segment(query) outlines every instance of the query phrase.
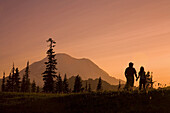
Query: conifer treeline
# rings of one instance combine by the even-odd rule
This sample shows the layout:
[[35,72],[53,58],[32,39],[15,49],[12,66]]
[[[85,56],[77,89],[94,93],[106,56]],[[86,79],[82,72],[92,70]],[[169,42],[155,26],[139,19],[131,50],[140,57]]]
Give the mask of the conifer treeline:
[[[2,91],[5,92],[38,92],[36,93],[40,92],[40,88],[38,85],[37,87],[34,79],[31,85],[29,75],[29,62],[27,62],[27,68],[26,66],[25,74],[23,76],[22,81],[20,81],[19,72],[18,68],[15,69],[14,64],[12,70],[10,74],[6,79],[5,75],[5,71],[3,74],[2,85]],[[54,87],[54,93],[66,93],[75,92],[73,93],[86,92],[91,92],[91,84],[87,84],[87,81],[85,87],[82,87],[82,81],[80,76],[78,75],[75,77],[74,88],[72,92],[69,88],[69,86],[67,76],[65,73],[63,81],[60,75],[61,74],[59,74],[54,82],[55,83],[53,87]],[[97,91],[101,91],[101,78],[100,76],[99,81],[97,87]]]
[[[40,92],[40,88],[38,85],[37,87],[34,79],[31,85],[29,75],[29,62],[27,62],[27,68],[26,66],[25,74],[24,74],[21,82],[19,76],[19,71],[17,67],[16,70],[13,66],[12,71],[10,74],[6,79],[5,74],[5,73],[3,74],[2,85],[2,91],[5,92],[38,92],[36,93]],[[54,82],[55,83],[53,87],[54,87],[54,93],[69,93],[71,92],[77,93],[82,92],[91,92],[91,84],[88,84],[86,81],[85,87],[82,87],[82,81],[80,76],[78,75],[75,77],[74,88],[72,92],[69,88],[69,86],[67,76],[65,73],[63,81],[61,77],[60,75],[60,73],[57,78]],[[101,78],[100,76],[99,81],[97,87],[97,91],[101,91],[102,89]]]
[[[43,73],[42,72],[44,84],[43,88],[43,92],[50,93],[66,93],[71,92],[71,89],[69,89],[69,85],[68,83],[66,73],[63,80],[63,82],[60,73],[57,76],[57,70],[56,66],[57,64],[57,60],[55,57],[56,55],[53,49],[55,46],[56,42],[51,38],[50,38],[46,41],[50,43],[49,46],[49,48],[46,53],[47,53],[48,60],[46,63],[45,61],[46,69]],[[29,62],[28,60],[27,65],[25,70],[25,74],[23,76],[22,80],[20,81],[19,71],[17,67],[16,70],[13,63],[13,67],[8,77],[9,78],[5,78],[5,73],[3,74],[2,87],[2,91],[11,92],[39,92],[40,90],[39,86],[36,86],[35,80],[33,80],[32,84],[30,83],[29,72]],[[91,92],[91,84],[87,84],[87,81],[85,87],[86,88],[82,87],[82,83],[81,78],[78,74],[75,79],[74,87],[73,91],[74,93],[83,92]],[[102,85],[101,78],[100,76],[99,81],[97,88],[97,91],[101,91],[102,89]],[[5,80],[6,79],[8,80]]]
[[[31,83],[30,84],[29,73],[29,62],[27,62],[27,66],[25,71],[25,75],[24,73],[22,80],[20,80],[19,71],[19,69],[17,68],[15,68],[14,63],[12,69],[8,77],[5,77],[5,73],[4,71],[2,82],[2,91],[5,92],[32,92],[30,91],[35,92],[36,89],[38,93],[39,91],[39,87],[36,87],[35,80],[33,83],[35,86],[34,90],[32,89],[30,89]],[[32,86],[31,88],[33,88]]]
[[[62,79],[59,73],[57,76],[57,69],[56,67],[57,63],[57,59],[55,57],[56,55],[53,48],[55,47],[56,42],[51,38],[50,38],[46,41],[50,43],[49,45],[49,49],[47,51],[47,56],[48,60],[46,63],[45,61],[46,69],[42,74],[43,76],[44,84],[43,91],[49,93],[47,92],[52,93],[54,92],[59,93],[67,93],[69,92],[67,79],[65,74],[64,80],[62,83]],[[83,88],[82,87],[81,79],[79,75],[77,75],[75,79],[74,88],[73,92],[77,93],[82,91],[85,89]],[[88,90],[87,89],[87,83],[86,86],[85,90],[89,92],[91,91],[91,86],[89,83],[89,87]],[[100,89],[99,87],[98,89]],[[101,81],[101,78],[100,79]]]

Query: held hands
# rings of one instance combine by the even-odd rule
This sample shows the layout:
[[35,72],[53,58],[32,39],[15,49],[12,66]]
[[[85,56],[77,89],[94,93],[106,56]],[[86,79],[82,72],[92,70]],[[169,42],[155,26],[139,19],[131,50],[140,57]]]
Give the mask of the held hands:
[[138,81],[139,76],[138,78],[137,76],[136,81]]

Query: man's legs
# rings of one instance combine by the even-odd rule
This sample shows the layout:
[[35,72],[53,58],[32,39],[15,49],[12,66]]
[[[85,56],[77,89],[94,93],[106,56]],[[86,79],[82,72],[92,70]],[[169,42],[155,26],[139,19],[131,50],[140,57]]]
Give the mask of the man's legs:
[[134,77],[131,77],[130,80],[130,91],[133,91],[134,81]]

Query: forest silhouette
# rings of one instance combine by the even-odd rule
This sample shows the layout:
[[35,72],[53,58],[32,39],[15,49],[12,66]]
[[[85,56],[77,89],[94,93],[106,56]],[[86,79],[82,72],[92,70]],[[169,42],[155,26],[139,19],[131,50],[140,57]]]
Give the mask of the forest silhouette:
[[[67,86],[69,86],[67,79],[67,75],[65,74],[63,81],[59,72],[57,75],[57,67],[56,69],[57,62],[56,55],[53,49],[55,47],[55,43],[57,43],[51,38],[50,38],[46,41],[50,43],[49,46],[49,48],[46,53],[47,53],[48,61],[44,63],[46,66],[46,70],[42,73],[44,84],[43,89],[42,87],[41,92],[46,93],[68,93],[75,92],[73,93],[86,92],[91,92],[91,85],[90,83],[86,84],[86,88],[82,87],[82,81],[80,76],[78,74],[75,79],[74,88],[72,92],[71,89]],[[28,60],[27,65],[25,71],[25,73],[22,78],[22,80],[20,80],[19,72],[18,68],[15,68],[14,64],[8,77],[5,77],[5,72],[4,72],[1,89],[2,89],[2,92],[35,92],[39,93],[40,91],[40,87],[36,85],[36,81],[34,79],[31,83],[29,76],[31,70],[29,68],[29,62]],[[102,87],[101,85],[102,85],[101,77],[99,77],[99,81],[98,85],[96,89],[97,91],[101,91]]]
[[[87,81],[85,82],[85,86],[83,88],[81,75],[76,75],[74,78],[74,89],[69,89],[69,85],[67,77],[67,74],[65,74],[63,80],[61,75],[56,66],[58,64],[56,55],[53,48],[54,48],[56,43],[51,37],[47,41],[49,49],[46,52],[48,60],[44,64],[47,68],[44,70],[42,70],[42,74],[44,83],[43,87],[36,85],[36,80],[30,81],[30,75],[29,60],[27,63],[24,75],[20,79],[19,70],[14,64],[9,75],[10,76],[6,76],[4,71],[1,88],[0,99],[0,107],[3,111],[3,113],[10,112],[43,112],[72,112],[76,113],[85,112],[142,112],[159,112],[161,111],[166,112],[170,110],[167,106],[167,103],[170,98],[170,91],[167,86],[162,84],[158,83],[159,88],[157,89],[153,87],[154,82],[152,73],[148,72],[146,73],[144,68],[142,65],[138,74],[137,73],[131,61],[128,66],[125,70],[126,84],[121,84],[121,80],[119,83],[116,87],[117,87],[117,91],[109,91],[103,90],[103,84],[102,77],[97,78],[98,82],[95,92],[92,88],[92,84]],[[135,79],[134,76],[137,82],[139,78],[139,87],[134,87],[134,83]],[[162,101],[162,105],[158,107],[155,107],[160,104],[158,103]],[[46,100],[50,104],[46,105]],[[9,100],[9,98],[14,98],[13,100]],[[40,106],[45,109],[40,109]],[[125,109],[120,109],[123,107]],[[29,110],[27,108],[31,108]],[[26,109],[29,111],[25,111]],[[20,101],[17,100],[20,99]]]

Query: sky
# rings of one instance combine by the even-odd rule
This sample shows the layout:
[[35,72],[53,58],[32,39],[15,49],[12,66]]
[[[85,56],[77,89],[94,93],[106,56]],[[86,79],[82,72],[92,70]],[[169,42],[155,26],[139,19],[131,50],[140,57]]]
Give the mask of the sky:
[[46,57],[46,50],[48,49],[46,41],[51,36],[57,43],[55,49],[56,53],[65,53],[77,58],[89,58],[105,71],[111,76],[125,80],[124,73],[125,68],[127,67],[129,62],[133,62],[137,71],[139,72],[140,66],[145,66],[145,71],[149,71],[153,72],[153,76],[155,81],[163,83],[170,84],[170,10],[170,0],[11,0],[0,0],[0,76],[1,78],[4,71],[8,74],[12,66],[13,62],[20,70],[24,68],[28,60],[32,63],[40,60]]

